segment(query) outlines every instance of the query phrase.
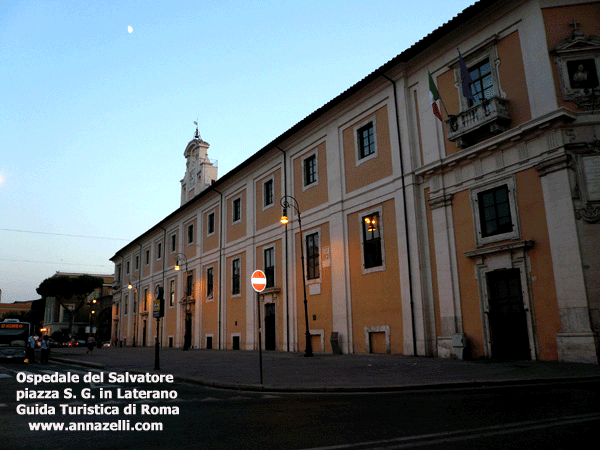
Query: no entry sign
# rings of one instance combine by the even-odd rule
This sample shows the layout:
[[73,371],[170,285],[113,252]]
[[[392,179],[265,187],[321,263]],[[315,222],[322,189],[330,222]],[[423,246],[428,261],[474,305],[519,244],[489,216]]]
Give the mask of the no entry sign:
[[251,278],[251,282],[253,289],[257,292],[261,292],[265,289],[266,285],[266,277],[264,273],[260,270],[255,270],[252,274]]

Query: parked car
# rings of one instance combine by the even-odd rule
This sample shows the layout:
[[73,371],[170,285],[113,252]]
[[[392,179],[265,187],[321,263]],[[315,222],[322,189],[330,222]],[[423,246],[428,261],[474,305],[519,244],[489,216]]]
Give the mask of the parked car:
[[68,342],[68,346],[71,347],[85,346],[86,345],[86,341],[84,340],[78,340],[72,339]]

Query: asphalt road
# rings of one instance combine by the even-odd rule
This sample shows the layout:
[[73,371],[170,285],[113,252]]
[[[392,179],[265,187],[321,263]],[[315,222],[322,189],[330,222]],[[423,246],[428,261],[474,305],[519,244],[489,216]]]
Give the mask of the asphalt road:
[[[579,448],[597,439],[597,430],[600,425],[600,383],[583,382],[537,386],[359,394],[274,394],[213,389],[181,382],[146,383],[138,380],[109,379],[109,372],[56,363],[28,365],[0,362],[0,439],[3,448],[18,449],[143,449],[337,449],[411,448],[438,449],[500,449],[513,448],[542,449]],[[113,423],[133,427],[137,423],[160,423],[163,431],[34,431],[31,424],[52,422],[67,427],[79,422],[95,427]],[[80,382],[54,383],[41,380],[37,386],[33,384],[34,376],[50,376],[56,374],[80,375]],[[118,415],[82,414],[73,407],[101,405],[109,409],[118,408]],[[175,392],[176,398],[152,399],[117,397],[141,395],[146,390]],[[16,398],[30,395],[37,390],[55,392],[59,399]],[[140,414],[143,407],[162,407],[156,415]],[[103,373],[103,381],[82,382],[83,376],[89,374],[98,377]],[[42,405],[55,408],[55,415],[42,415]],[[136,414],[125,414],[124,408],[130,405],[136,405]],[[74,398],[65,399],[65,389],[69,389]],[[87,399],[81,397],[87,393],[96,397]]]

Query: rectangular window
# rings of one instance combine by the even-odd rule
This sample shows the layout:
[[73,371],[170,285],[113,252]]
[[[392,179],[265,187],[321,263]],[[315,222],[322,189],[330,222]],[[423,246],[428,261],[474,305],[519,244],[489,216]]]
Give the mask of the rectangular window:
[[126,274],[129,274],[130,272],[130,263],[128,260],[126,263]]
[[115,315],[118,316],[119,314],[119,303],[116,303],[115,306]]
[[175,280],[171,280],[170,282],[169,301],[169,306],[172,307],[174,306],[175,302]]
[[266,277],[266,288],[275,287],[275,269],[274,252],[274,248],[269,248],[264,250],[264,269]]
[[173,234],[171,237],[171,253],[175,252],[176,250],[176,234]]
[[191,297],[193,294],[193,272],[188,272],[187,274],[186,291],[186,295],[187,297]]
[[241,198],[238,198],[233,201],[233,215],[232,213],[233,222],[237,222],[237,221],[241,220]]
[[149,292],[147,288],[145,289],[144,290],[144,296],[143,307],[143,311],[147,311],[147,307],[149,302]]
[[471,91],[474,97],[468,100],[468,105],[469,107],[480,104],[483,96],[486,100],[492,98],[495,94],[493,82],[493,77],[491,71],[491,66],[488,58],[484,60],[470,69],[469,70],[472,82],[470,85]]
[[369,122],[368,124],[362,127],[357,130],[357,135],[359,155],[359,159],[362,159],[374,153],[375,153],[375,148],[374,129],[373,122]]
[[208,221],[207,227],[207,231],[209,235],[215,232],[215,213],[213,212],[209,214],[207,219]]
[[116,275],[117,281],[120,281],[121,279],[121,273],[122,267],[121,269],[121,264],[118,264],[116,270]]
[[189,224],[187,228],[188,244],[192,244],[194,241],[194,226],[193,224]]
[[274,199],[273,184],[273,180],[271,179],[267,181],[266,181],[263,186],[264,202],[263,206],[268,206],[274,203]]
[[320,278],[319,251],[319,233],[314,233],[306,236],[307,272],[307,278],[308,280]]
[[136,271],[139,270],[139,255],[136,255],[135,258],[135,267]]
[[146,250],[145,253],[145,264],[146,266],[149,265],[150,257],[150,250]]
[[125,295],[124,298],[124,315],[128,315],[128,305],[129,301],[128,300],[128,295]]
[[232,262],[232,295],[237,295],[241,293],[240,284],[240,275],[241,277],[240,268],[240,259],[234,259]]
[[362,221],[363,235],[363,245],[364,263],[365,269],[381,266],[383,265],[381,246],[380,221],[378,212],[364,217]]
[[160,260],[162,257],[162,243],[158,243],[157,246],[157,260]]
[[485,237],[508,233],[513,231],[513,227],[510,208],[508,186],[504,185],[493,189],[478,193],[478,198],[481,232],[481,236]]
[[214,282],[214,267],[209,267],[211,268],[207,268],[206,279],[206,296],[210,298],[213,296]]
[[317,162],[316,155],[314,154],[304,160],[304,186],[307,186],[311,184],[316,182],[317,178]]

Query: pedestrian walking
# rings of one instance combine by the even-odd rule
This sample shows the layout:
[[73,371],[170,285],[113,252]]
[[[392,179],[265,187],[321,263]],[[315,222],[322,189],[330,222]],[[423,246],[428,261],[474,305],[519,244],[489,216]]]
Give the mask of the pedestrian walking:
[[88,351],[86,352],[88,355],[92,353],[95,346],[95,340],[93,336],[89,336],[87,342]]
[[41,345],[41,362],[44,363],[48,363],[49,356],[50,352],[50,346],[49,337],[46,335],[44,335]]
[[36,344],[36,341],[33,335],[30,335],[28,339],[26,351],[26,356],[29,363],[35,363],[35,354],[34,352]]

